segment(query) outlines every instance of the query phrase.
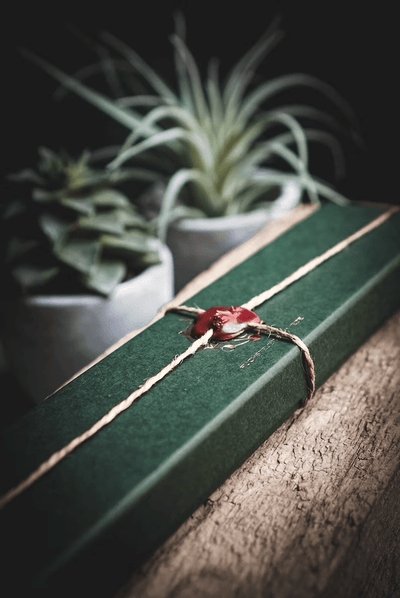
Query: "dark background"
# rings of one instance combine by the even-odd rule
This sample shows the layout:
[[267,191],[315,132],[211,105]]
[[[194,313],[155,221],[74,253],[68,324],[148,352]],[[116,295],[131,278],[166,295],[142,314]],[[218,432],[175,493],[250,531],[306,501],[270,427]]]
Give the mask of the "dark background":
[[[286,73],[301,72],[312,74],[333,85],[351,104],[357,116],[365,147],[360,150],[346,138],[341,139],[345,150],[347,171],[345,179],[337,184],[338,189],[352,199],[396,203],[400,201],[394,186],[394,173],[397,166],[395,137],[397,130],[396,108],[398,104],[395,52],[396,37],[390,34],[394,16],[385,6],[358,2],[242,2],[234,7],[228,2],[202,2],[166,1],[162,3],[150,1],[138,3],[133,0],[123,3],[118,1],[99,5],[89,2],[53,4],[51,10],[38,2],[28,7],[15,3],[3,11],[3,73],[2,98],[5,136],[3,140],[4,155],[1,167],[6,173],[37,163],[37,146],[45,145],[55,150],[62,148],[79,153],[86,147],[93,149],[125,138],[127,131],[121,128],[110,133],[110,119],[72,94],[61,102],[55,102],[51,97],[57,85],[48,75],[19,55],[17,48],[23,45],[69,73],[92,61],[94,56],[65,27],[68,22],[93,38],[99,30],[106,29],[129,44],[156,70],[175,86],[172,46],[168,39],[174,28],[172,14],[175,9],[183,9],[187,23],[187,45],[194,55],[203,75],[209,59],[214,55],[220,58],[222,76],[258,40],[275,15],[281,14],[286,37],[263,62],[258,71],[260,80]],[[323,150],[315,146],[311,158],[311,171],[333,182],[332,168]],[[331,106],[315,94],[315,105],[329,110]],[[291,100],[302,99],[302,95],[295,90]]]

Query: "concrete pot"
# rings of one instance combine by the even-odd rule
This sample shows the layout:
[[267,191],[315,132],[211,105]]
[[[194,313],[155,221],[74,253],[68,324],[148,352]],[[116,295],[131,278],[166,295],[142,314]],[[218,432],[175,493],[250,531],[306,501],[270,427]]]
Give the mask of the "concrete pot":
[[148,323],[163,305],[173,298],[173,261],[169,249],[158,241],[154,241],[160,252],[161,263],[150,267],[135,278],[118,285],[109,299],[91,295],[63,296],[32,296],[11,304],[4,305],[2,310],[4,318],[2,329],[2,339],[8,364],[21,386],[35,402],[40,402],[81,369],[101,354],[110,346],[126,334]]
[[194,219],[185,218],[173,222],[168,229],[167,244],[171,250],[174,261],[175,283],[175,292],[179,291],[192,279],[229,251],[240,245],[262,229],[270,222],[278,219],[287,213],[300,203],[301,197],[301,191],[296,182],[290,182],[282,187],[280,196],[271,203],[271,207],[267,210],[260,210],[238,215],[214,218]]

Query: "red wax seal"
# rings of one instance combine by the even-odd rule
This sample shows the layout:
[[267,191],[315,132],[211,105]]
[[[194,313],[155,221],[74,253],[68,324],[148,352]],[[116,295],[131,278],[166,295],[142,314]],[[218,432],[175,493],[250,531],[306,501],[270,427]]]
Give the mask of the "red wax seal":
[[191,336],[197,338],[205,334],[211,327],[214,331],[212,338],[217,341],[228,340],[240,335],[246,328],[246,323],[261,323],[260,319],[255,312],[239,306],[217,306],[206,310],[198,316],[191,331]]

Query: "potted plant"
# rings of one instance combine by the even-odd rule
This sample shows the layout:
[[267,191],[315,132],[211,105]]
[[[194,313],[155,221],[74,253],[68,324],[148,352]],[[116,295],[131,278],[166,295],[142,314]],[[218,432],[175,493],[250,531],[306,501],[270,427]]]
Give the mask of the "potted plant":
[[148,172],[123,169],[117,173],[103,168],[94,168],[91,161],[95,156],[86,151],[76,160],[63,153],[57,154],[45,148],[39,148],[40,159],[37,170],[27,169],[9,177],[15,187],[2,207],[3,292],[2,297],[2,339],[9,364],[26,392],[37,402],[44,398],[124,335],[150,321],[162,305],[173,297],[173,275],[172,258],[169,249],[152,235],[149,224],[119,188],[133,176],[155,180]]
[[[125,58],[124,73],[128,64],[135,74],[141,76],[152,89],[148,95],[138,94],[113,100],[97,92],[82,82],[87,69],[71,77],[30,52],[26,54],[61,83],[130,129],[130,133],[117,155],[107,167],[112,172],[117,172],[125,162],[134,160],[147,162],[154,171],[165,174],[165,164],[171,164],[157,215],[158,236],[172,247],[178,286],[225,252],[255,233],[270,219],[293,207],[306,195],[311,202],[319,203],[320,196],[344,205],[347,200],[327,184],[312,176],[309,171],[308,143],[313,140],[326,144],[331,150],[338,172],[342,161],[341,148],[332,133],[320,128],[320,124],[341,128],[331,116],[309,105],[285,105],[268,109],[267,103],[280,92],[299,86],[311,88],[324,95],[352,122],[352,110],[332,87],[316,78],[305,74],[284,75],[262,83],[248,91],[253,76],[262,59],[283,37],[276,20],[266,33],[237,63],[221,89],[216,61],[210,61],[206,82],[202,82],[196,63],[185,43],[185,26],[182,16],[176,17],[176,33],[172,37],[179,92],[175,93],[131,48],[108,33],[102,33],[102,40]],[[105,70],[117,78],[121,62],[111,60],[103,48],[102,53]],[[319,123],[319,129],[301,125],[303,119]],[[137,107],[146,110],[144,115],[138,112]],[[273,165],[278,158],[279,168]]]

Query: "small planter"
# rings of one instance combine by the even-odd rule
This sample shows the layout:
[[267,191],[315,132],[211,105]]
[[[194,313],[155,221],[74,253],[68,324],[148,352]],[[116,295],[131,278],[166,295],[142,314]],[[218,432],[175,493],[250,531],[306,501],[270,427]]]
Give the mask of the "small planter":
[[170,250],[158,241],[154,241],[160,253],[161,263],[150,267],[136,277],[119,285],[109,299],[91,295],[63,296],[31,296],[12,305],[8,304],[3,307],[4,322],[3,327],[3,341],[7,359],[21,386],[36,403],[44,399],[78,371],[84,367],[127,333],[148,323],[161,307],[173,297],[173,264]]
[[185,218],[173,222],[168,229],[167,244],[171,250],[174,260],[175,282],[175,292],[179,291],[193,278],[225,254],[250,238],[270,222],[278,219],[286,214],[301,202],[301,190],[295,182],[290,182],[282,187],[280,196],[271,203],[271,207],[267,210],[261,210],[226,217],[193,219]]

